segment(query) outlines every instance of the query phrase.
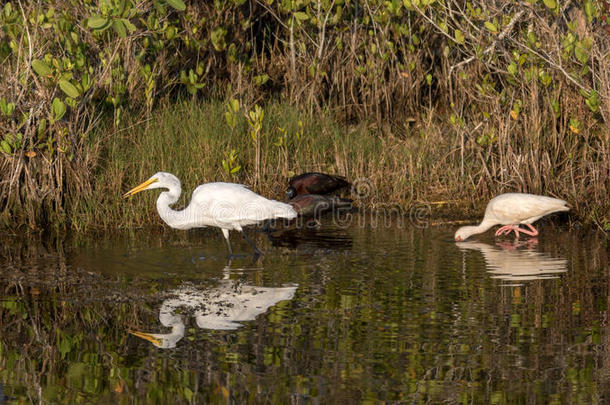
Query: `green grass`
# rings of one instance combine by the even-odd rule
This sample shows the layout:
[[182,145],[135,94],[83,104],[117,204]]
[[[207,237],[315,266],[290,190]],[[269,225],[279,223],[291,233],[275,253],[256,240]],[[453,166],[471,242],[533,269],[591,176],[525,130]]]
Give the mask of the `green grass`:
[[[130,123],[119,133],[108,127],[93,134],[92,140],[97,146],[97,157],[90,168],[94,180],[89,195],[68,195],[66,212],[69,225],[76,230],[119,228],[161,224],[155,209],[156,192],[144,192],[128,200],[121,198],[124,192],[148,178],[157,171],[169,171],[182,180],[183,195],[178,207],[187,204],[193,189],[202,182],[227,181],[246,184],[265,197],[282,200],[288,179],[294,174],[309,171],[319,171],[346,175],[350,181],[372,187],[370,197],[356,201],[360,207],[375,209],[389,203],[400,205],[407,214],[413,204],[431,203],[433,216],[460,218],[480,215],[487,200],[495,194],[511,191],[526,191],[556,196],[568,200],[574,208],[572,212],[573,217],[602,226],[609,221],[607,200],[589,201],[576,183],[549,181],[541,188],[540,179],[533,176],[527,177],[507,166],[511,161],[506,155],[497,153],[496,149],[512,147],[521,140],[510,138],[485,147],[470,140],[463,148],[464,172],[462,177],[462,153],[460,136],[431,113],[423,114],[415,125],[397,130],[363,123],[356,126],[339,125],[327,114],[309,115],[285,104],[273,103],[264,106],[265,113],[261,137],[261,158],[260,183],[256,179],[254,163],[256,149],[243,110],[239,114],[236,127],[231,130],[225,119],[225,103],[217,102],[182,102],[157,108],[150,121]],[[591,163],[566,160],[563,166],[551,168],[557,178],[565,179],[576,170],[584,170]],[[236,164],[242,168],[233,175],[227,173],[222,163],[231,150],[236,150]],[[599,215],[593,219],[585,208],[592,206]],[[504,182],[498,181],[498,172],[504,173]],[[597,187],[607,187],[605,179]],[[284,135],[283,144],[277,142]]]

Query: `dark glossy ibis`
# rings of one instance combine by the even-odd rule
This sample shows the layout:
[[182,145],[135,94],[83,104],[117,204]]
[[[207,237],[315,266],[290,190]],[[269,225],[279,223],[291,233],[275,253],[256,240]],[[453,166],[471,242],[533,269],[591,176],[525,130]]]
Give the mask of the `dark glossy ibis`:
[[299,195],[310,194],[324,195],[349,186],[351,185],[344,176],[332,175],[316,172],[308,172],[295,176],[290,179],[288,189],[286,190],[287,200],[292,199]]

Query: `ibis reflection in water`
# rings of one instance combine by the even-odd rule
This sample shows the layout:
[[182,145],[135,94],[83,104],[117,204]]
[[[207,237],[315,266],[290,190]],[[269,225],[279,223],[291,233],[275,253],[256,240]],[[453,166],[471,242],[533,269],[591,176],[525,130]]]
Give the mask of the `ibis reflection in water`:
[[559,274],[567,272],[567,259],[553,257],[545,253],[539,252],[535,250],[536,242],[511,244],[502,244],[495,246],[480,242],[469,241],[455,243],[461,249],[479,250],[482,253],[486,264],[487,271],[492,278],[497,278],[506,281],[523,281],[543,279],[557,278]]
[[201,289],[190,285],[186,285],[172,292],[173,297],[163,301],[159,313],[159,320],[162,325],[171,329],[170,333],[151,333],[135,331],[129,331],[134,335],[149,341],[158,348],[175,348],[178,341],[182,339],[185,333],[184,315],[192,314],[199,328],[218,330],[234,330],[244,326],[242,322],[251,321],[281,301],[291,300],[294,296],[298,285],[294,285],[279,287],[262,287],[243,284],[238,281],[230,279],[228,271],[216,287],[208,289]]

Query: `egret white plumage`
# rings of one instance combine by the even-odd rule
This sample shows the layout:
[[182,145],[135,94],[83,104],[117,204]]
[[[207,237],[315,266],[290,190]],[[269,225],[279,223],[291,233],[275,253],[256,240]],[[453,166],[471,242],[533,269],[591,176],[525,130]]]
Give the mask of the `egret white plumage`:
[[253,320],[279,302],[292,299],[297,289],[298,285],[278,287],[262,287],[243,284],[231,279],[226,278],[220,281],[219,285],[209,289],[199,289],[189,286],[182,287],[172,292],[173,297],[164,300],[159,313],[159,321],[166,327],[171,327],[171,333],[151,333],[135,331],[130,331],[130,333],[148,341],[160,348],[174,348],[183,337],[185,333],[185,326],[183,316],[191,312],[194,317],[199,328],[218,330],[235,330],[243,326],[242,322]]
[[178,201],[181,191],[181,185],[179,179],[171,173],[158,172],[144,182],[125,193],[124,197],[131,196],[143,190],[159,188],[168,189],[159,195],[156,204],[157,210],[160,216],[166,224],[173,228],[186,230],[193,228],[213,226],[221,229],[225,238],[230,256],[232,251],[229,239],[229,230],[239,230],[253,248],[256,254],[262,253],[243,231],[244,226],[255,224],[266,220],[279,218],[294,219],[297,215],[296,211],[289,205],[278,201],[267,199],[253,192],[244,185],[232,183],[217,182],[202,184],[193,191],[191,200],[188,206],[182,210],[174,210],[169,206]]
[[[506,193],[495,197],[489,201],[483,219],[479,225],[475,226],[465,226],[458,229],[455,234],[455,241],[462,241],[474,234],[483,233],[493,226],[501,224],[503,226],[496,231],[495,235],[507,234],[514,230],[517,237],[522,233],[532,236],[538,235],[538,231],[531,224],[543,216],[556,212],[569,210],[566,201],[550,197],[543,196],[524,193]],[[520,228],[519,224],[525,224],[529,229]]]

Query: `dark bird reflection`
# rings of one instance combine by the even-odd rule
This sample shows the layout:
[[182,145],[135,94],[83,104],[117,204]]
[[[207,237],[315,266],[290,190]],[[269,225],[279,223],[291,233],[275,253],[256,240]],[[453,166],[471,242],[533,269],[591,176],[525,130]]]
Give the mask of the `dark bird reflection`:
[[490,277],[512,282],[557,278],[559,274],[567,272],[567,259],[553,257],[547,254],[536,251],[536,241],[532,242],[526,243],[506,243],[495,246],[480,242],[460,242],[455,244],[461,249],[479,250],[483,255],[486,265],[487,271],[490,275]]
[[309,218],[317,221],[324,213],[330,212],[339,217],[344,216],[352,211],[353,206],[351,200],[332,195],[328,196],[324,195],[309,194],[299,195],[287,202],[292,206],[301,218]]
[[148,341],[160,348],[175,348],[178,341],[182,339],[185,333],[185,326],[183,316],[193,316],[199,328],[218,330],[234,330],[244,326],[242,322],[251,321],[279,302],[292,299],[298,286],[294,285],[279,287],[263,287],[248,285],[229,278],[229,272],[225,268],[225,276],[215,287],[204,289],[187,284],[171,292],[173,297],[164,300],[159,311],[159,320],[164,327],[172,328],[170,333],[150,333],[134,331],[129,332]]
[[313,253],[317,251],[342,250],[351,250],[353,243],[352,238],[345,230],[334,227],[310,227],[306,226],[289,228],[267,233],[267,235],[274,247],[283,247]]

